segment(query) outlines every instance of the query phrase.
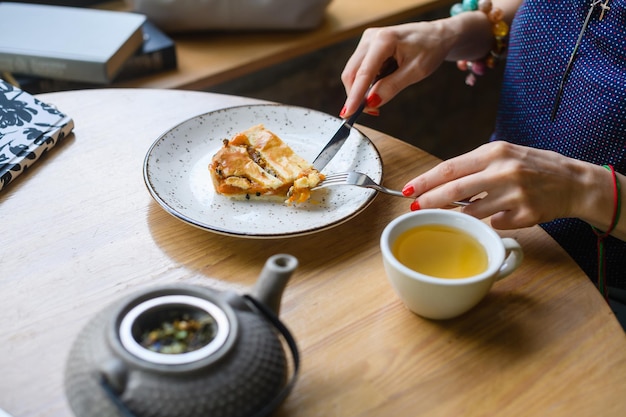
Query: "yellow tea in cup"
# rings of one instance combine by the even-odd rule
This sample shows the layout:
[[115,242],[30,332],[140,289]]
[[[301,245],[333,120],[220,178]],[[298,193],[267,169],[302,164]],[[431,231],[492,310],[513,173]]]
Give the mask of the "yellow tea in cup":
[[392,251],[395,257],[403,264],[409,268],[425,275],[441,278],[464,278],[476,275],[485,271],[488,266],[488,259],[486,250],[476,239],[459,229],[443,225],[429,224],[411,228],[400,234],[392,246]]
[[523,250],[515,239],[500,236],[486,222],[459,211],[442,209],[421,209],[398,216],[385,226],[380,238],[380,245],[385,272],[395,292],[410,311],[428,319],[447,319],[459,316],[474,307],[485,297],[492,287],[493,283],[506,277],[519,267],[523,259]]

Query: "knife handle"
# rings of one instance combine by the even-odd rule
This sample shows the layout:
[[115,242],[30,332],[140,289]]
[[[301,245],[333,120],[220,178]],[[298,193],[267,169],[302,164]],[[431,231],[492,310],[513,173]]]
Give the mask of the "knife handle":
[[383,63],[379,71],[379,72],[370,86],[370,88],[378,81],[396,71],[398,67],[397,61],[392,57],[388,57]]
[[366,100],[373,85],[381,79],[389,75],[397,70],[398,66],[397,61],[392,57],[388,57],[383,63],[379,71],[374,80],[370,85],[367,91],[366,95],[357,109],[350,118],[348,118],[345,124],[351,127],[359,116],[363,111],[366,106]]

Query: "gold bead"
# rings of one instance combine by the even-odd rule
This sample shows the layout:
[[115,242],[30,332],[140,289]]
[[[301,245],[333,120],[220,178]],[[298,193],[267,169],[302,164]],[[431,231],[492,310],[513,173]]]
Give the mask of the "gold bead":
[[507,23],[503,21],[497,21],[499,22],[495,23],[492,29],[493,34],[497,37],[502,37],[502,38],[507,36],[509,31],[509,27]]

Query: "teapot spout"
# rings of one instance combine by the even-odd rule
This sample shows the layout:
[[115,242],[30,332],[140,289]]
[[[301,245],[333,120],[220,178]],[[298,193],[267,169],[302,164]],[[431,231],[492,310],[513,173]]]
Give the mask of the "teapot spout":
[[260,275],[253,289],[253,296],[266,306],[278,316],[281,302],[282,294],[286,286],[288,281],[298,265],[298,260],[294,256],[286,254],[277,254],[268,258]]

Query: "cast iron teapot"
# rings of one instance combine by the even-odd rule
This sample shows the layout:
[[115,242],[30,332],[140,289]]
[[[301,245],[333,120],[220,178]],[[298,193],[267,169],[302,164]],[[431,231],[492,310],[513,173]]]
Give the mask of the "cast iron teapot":
[[[299,367],[299,355],[295,340],[277,317],[283,290],[298,263],[294,256],[279,254],[268,259],[250,295],[241,295],[233,291],[219,291],[195,285],[173,285],[144,290],[106,308],[90,320],[74,342],[66,365],[65,387],[70,406],[77,417],[196,417],[213,416],[244,417],[269,415],[279,406],[289,393],[296,379]],[[289,347],[293,358],[290,366],[280,335]]]

